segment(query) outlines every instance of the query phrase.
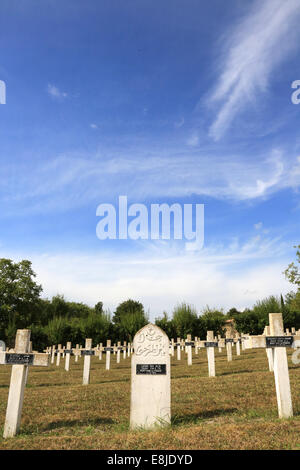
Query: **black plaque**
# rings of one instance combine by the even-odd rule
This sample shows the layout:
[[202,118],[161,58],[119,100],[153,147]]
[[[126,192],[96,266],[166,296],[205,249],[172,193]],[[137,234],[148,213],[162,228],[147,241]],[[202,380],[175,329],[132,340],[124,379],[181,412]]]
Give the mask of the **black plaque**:
[[104,347],[104,351],[107,352],[113,352],[114,350],[114,348],[112,347]]
[[194,342],[185,342],[185,346],[193,346],[194,344]]
[[95,355],[95,351],[93,350],[82,350],[81,353],[82,356],[87,355],[87,356],[91,356]]
[[66,353],[64,354],[68,354],[72,355],[73,354],[73,350],[71,348],[70,350],[66,349],[64,352]]
[[218,347],[218,342],[207,342],[206,340],[205,345],[205,347]]
[[123,347],[117,347],[117,350],[123,351]]
[[18,365],[31,365],[33,364],[34,356],[33,354],[25,353],[6,353],[5,359],[5,363],[7,364]]
[[136,367],[136,374],[139,375],[166,375],[166,364],[137,364]]
[[293,337],[291,336],[278,336],[268,337],[267,335],[266,340],[266,346],[267,348],[278,347],[291,347],[293,343]]
[[225,344],[230,343],[234,343],[234,339],[232,338],[226,338],[225,340]]

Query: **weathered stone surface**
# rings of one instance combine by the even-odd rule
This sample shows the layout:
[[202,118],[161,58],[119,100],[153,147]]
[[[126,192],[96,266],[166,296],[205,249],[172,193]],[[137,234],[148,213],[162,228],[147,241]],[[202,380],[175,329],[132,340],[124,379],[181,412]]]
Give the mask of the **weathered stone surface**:
[[169,339],[165,333],[158,327],[152,324],[148,324],[136,333],[133,341],[134,351],[131,361],[131,399],[130,422],[131,429],[141,427],[146,429],[150,429],[156,426],[169,425],[171,417],[170,370]]

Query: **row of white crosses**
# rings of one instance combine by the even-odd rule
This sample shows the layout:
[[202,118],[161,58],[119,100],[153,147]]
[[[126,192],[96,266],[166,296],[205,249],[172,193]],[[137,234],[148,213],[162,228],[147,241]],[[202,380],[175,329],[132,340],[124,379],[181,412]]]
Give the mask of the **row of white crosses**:
[[227,356],[227,361],[232,361],[232,348],[234,344],[236,347],[236,353],[238,356],[241,354],[240,345],[241,343],[244,350],[244,337],[240,337],[240,336],[237,332],[234,339],[229,333],[226,334],[226,338],[222,339],[219,334],[218,338],[214,336],[214,331],[207,331],[207,339],[201,342],[196,336],[193,342],[191,339],[191,335],[187,335],[186,341],[184,341],[177,337],[177,341],[175,344],[174,339],[171,340],[169,352],[172,357],[176,354],[174,350],[176,345],[177,351],[177,360],[181,360],[181,352],[184,348],[187,356],[187,363],[189,366],[192,365],[192,347],[194,347],[195,353],[197,356],[199,348],[206,348],[209,361],[208,361],[211,365],[209,368],[209,376],[214,376],[214,366],[212,366],[212,361],[213,360],[209,358],[214,358],[214,348],[218,348],[219,352],[222,352],[222,348],[226,346]]
[[[155,325],[149,324],[142,328],[135,336],[133,344],[134,350],[131,362],[131,398],[130,421],[131,428],[143,427],[147,429],[157,425],[170,424],[171,416],[171,399],[169,339],[163,331]],[[51,354],[48,347],[46,354],[31,352],[30,339],[30,330],[17,330],[14,352],[0,351],[0,364],[12,364],[12,368],[4,432],[5,438],[14,436],[19,431],[24,394],[29,366],[48,366]],[[279,418],[290,418],[293,414],[286,349],[287,344],[295,348],[300,346],[300,336],[284,336],[282,314],[269,314],[270,330],[264,331],[271,336],[248,336],[244,343],[246,348],[268,347],[272,348],[272,356],[278,406]],[[103,349],[110,361],[110,354],[113,350],[109,339],[105,348],[92,348],[92,339],[86,339],[85,348],[75,348],[72,353],[84,356],[83,384],[87,385],[89,381],[91,356],[100,353]],[[206,347],[208,360],[209,377],[215,377],[215,348],[219,345],[221,340],[216,341],[212,331],[207,331]],[[63,353],[66,357],[65,367],[69,366],[69,360],[72,352],[70,343],[68,343]],[[188,335],[185,345],[188,356],[192,343],[191,339]],[[231,350],[232,342],[227,340],[226,345],[231,345],[226,349]],[[201,342],[197,342],[197,346],[201,347]],[[117,354],[122,349],[117,349]],[[57,354],[61,354],[59,348]]]
[[84,356],[83,377],[83,385],[89,384],[90,376],[91,356],[98,356],[100,361],[102,358],[102,353],[105,352],[106,358],[106,370],[110,370],[111,358],[111,353],[117,354],[117,363],[120,363],[120,353],[123,352],[123,359],[126,359],[126,356],[130,357],[132,350],[132,345],[124,340],[123,346],[121,346],[121,342],[119,342],[112,347],[111,344],[111,340],[107,340],[105,348],[101,342],[96,348],[92,348],[92,339],[88,338],[85,341],[85,348],[78,344],[72,350],[71,342],[67,342],[67,347],[62,347],[60,343],[56,349],[55,345],[46,349],[45,352],[51,356],[51,363],[53,364],[55,360],[55,354],[56,356],[56,366],[60,366],[60,358],[65,356],[65,370],[70,371],[70,359],[71,355],[75,355],[75,361],[77,362],[79,357]]
[[282,315],[281,313],[271,313],[269,316],[269,326],[266,327],[263,335],[255,336],[249,336],[245,343],[245,348],[266,348],[269,366],[269,370],[274,372],[275,384],[278,408],[278,414],[280,418],[289,418],[293,416],[292,398],[291,393],[286,347],[291,347],[295,348],[300,347],[300,330],[296,336],[294,328],[293,334],[290,336],[284,333],[284,329]]
[[32,345],[30,341],[30,330],[25,329],[23,330],[17,330],[15,342],[14,352],[0,351],[0,364],[5,365],[12,365],[6,414],[3,437],[7,438],[15,436],[19,430],[20,426],[24,395],[28,374],[29,366],[49,366],[49,353],[39,353],[32,351]]
[[[134,348],[131,365],[131,396],[130,425],[132,429],[139,428],[150,429],[156,426],[170,424],[171,420],[170,368],[171,366],[170,355],[174,355],[174,347],[177,346],[177,359],[180,359],[180,352],[183,345],[178,337],[176,344],[171,340],[171,352],[169,340],[165,332],[155,325],[148,324],[136,334],[133,342]],[[300,347],[300,333],[291,337],[284,335],[281,313],[269,314],[270,328],[266,332],[269,336],[243,336],[237,339],[236,345],[240,345],[240,340],[243,349],[254,347],[271,348],[279,415],[280,418],[290,418],[293,414],[286,349],[287,344],[295,348]],[[221,339],[216,340],[212,331],[208,331],[206,345],[209,373],[210,378],[215,376],[215,362],[214,358],[215,348],[219,346]],[[224,342],[226,346],[229,361],[232,356],[232,339],[228,334]],[[188,355],[192,345],[188,335],[186,348]],[[240,354],[240,350],[237,346],[237,354]],[[203,346],[198,343],[199,347]]]

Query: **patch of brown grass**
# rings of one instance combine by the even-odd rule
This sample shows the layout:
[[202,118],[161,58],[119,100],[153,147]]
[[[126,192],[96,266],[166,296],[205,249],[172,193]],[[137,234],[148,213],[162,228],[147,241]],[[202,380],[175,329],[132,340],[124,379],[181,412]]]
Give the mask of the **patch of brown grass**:
[[[72,357],[70,371],[65,373],[63,360],[59,368],[54,365],[47,368],[31,368],[25,394],[20,434],[16,438],[5,440],[0,436],[0,449],[210,449],[300,449],[300,367],[292,364],[289,356],[290,376],[295,418],[288,420],[278,420],[277,415],[277,406],[273,374],[268,371],[266,354],[264,350],[242,351],[240,358],[234,354],[232,362],[228,363],[225,353],[216,353],[216,378],[207,377],[207,366],[206,351],[201,350],[197,356],[193,355],[193,366],[187,366],[185,353],[180,362],[172,357],[172,425],[165,429],[154,431],[129,431],[130,384],[130,359],[122,360],[120,364],[116,364],[116,356],[112,356],[112,370],[105,371],[104,359],[92,358],[91,383],[87,386],[82,386],[82,376],[83,358],[76,363]],[[2,437],[10,376],[10,367],[0,366],[0,432]]]

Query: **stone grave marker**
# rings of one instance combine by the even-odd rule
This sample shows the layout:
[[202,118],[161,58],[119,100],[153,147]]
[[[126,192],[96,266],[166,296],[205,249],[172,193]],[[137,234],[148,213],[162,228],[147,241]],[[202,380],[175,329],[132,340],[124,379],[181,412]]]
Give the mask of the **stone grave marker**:
[[241,352],[240,354],[240,345],[241,341],[239,333],[236,333],[235,337],[236,345],[236,352],[237,356],[240,356]]
[[[276,346],[276,340],[275,342],[275,346],[273,350],[273,362],[275,382],[279,417],[282,418],[288,418],[293,416],[292,402],[288,366],[286,347]],[[283,321],[281,313],[269,313],[270,332],[272,337],[279,337],[283,335]]]
[[230,334],[231,333],[226,333],[225,343],[226,347],[227,355],[227,359],[229,362],[232,361],[232,345],[234,341]]
[[192,349],[193,343],[191,339],[191,335],[189,334],[187,335],[187,339],[185,343],[185,344],[187,355],[187,363],[188,365],[192,365]]
[[65,351],[65,370],[68,371],[69,371],[70,367],[70,357],[72,353],[71,344],[71,342],[67,342],[66,348]]
[[[266,355],[267,355],[269,371],[273,372],[274,371],[273,356],[273,349],[271,348],[266,348]],[[264,335],[267,336],[271,336],[270,327],[271,326],[266,326],[264,330]]]
[[194,340],[194,345],[195,355],[198,355],[198,348],[199,344],[198,341],[198,337],[195,337]]
[[102,360],[103,344],[104,343],[100,343],[99,350],[99,360]]
[[205,342],[205,346],[207,351],[208,367],[209,377],[215,377],[215,352],[213,348],[218,347],[218,343],[214,339],[214,332],[212,331],[207,331],[207,341]]
[[131,360],[131,396],[130,425],[131,429],[138,428],[150,429],[156,426],[170,425],[171,413],[170,366],[169,343],[169,339],[165,332],[157,326],[149,323],[136,333],[133,341],[134,351]]
[[[26,367],[25,374],[25,387],[27,384],[29,370],[29,367]],[[29,341],[28,352],[28,353],[32,353],[32,341]]]
[[106,344],[106,348],[105,346],[104,350],[106,353],[106,370],[110,370],[110,356],[113,349],[111,346],[111,340],[107,340]]
[[120,363],[120,353],[122,349],[120,340],[117,344],[117,363]]
[[177,338],[176,348],[177,350],[177,360],[179,360],[180,362],[181,358],[181,342],[180,338]]
[[78,360],[80,356],[78,353],[75,352],[79,352],[79,344],[76,344],[76,347],[74,351],[73,351],[75,358],[75,362],[78,362]]
[[56,352],[57,352],[56,362],[56,366],[59,366],[60,364],[60,358],[62,350],[61,344],[59,344]]
[[14,351],[9,353],[5,351],[0,352],[0,364],[12,365],[11,376],[8,398],[6,414],[3,437],[7,438],[15,436],[19,432],[24,395],[27,378],[27,371],[29,366],[49,366],[49,354],[41,353],[33,353],[29,352],[30,346],[30,330],[17,330]]
[[95,354],[95,352],[92,348],[92,339],[88,338],[85,341],[85,349],[81,349],[81,355],[84,356],[83,377],[83,385],[88,385],[90,380],[90,372],[91,356]]
[[173,358],[174,354],[174,338],[171,339],[170,349],[170,353]]
[[55,345],[52,346],[51,355],[51,364],[54,364],[55,359],[56,347]]
[[279,418],[289,418],[293,416],[293,411],[289,375],[286,347],[291,347],[300,345],[300,337],[294,336],[286,336],[284,333],[283,322],[281,313],[270,313],[269,316],[270,332],[270,336],[266,336],[262,335],[249,337],[249,343],[246,342],[246,347],[259,348],[272,348],[273,352],[273,365]]

